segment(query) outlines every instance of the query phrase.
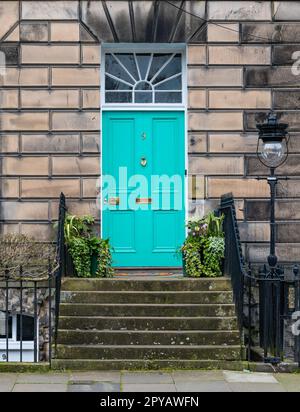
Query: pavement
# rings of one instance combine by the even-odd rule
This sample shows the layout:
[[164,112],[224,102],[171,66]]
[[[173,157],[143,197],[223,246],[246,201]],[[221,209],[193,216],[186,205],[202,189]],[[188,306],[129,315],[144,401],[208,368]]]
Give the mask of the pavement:
[[36,373],[0,373],[0,392],[124,392],[300,392],[300,374],[277,374],[265,373],[222,371],[180,371],[160,372],[156,371],[138,372],[113,371],[77,372],[56,373],[52,372],[42,374]]

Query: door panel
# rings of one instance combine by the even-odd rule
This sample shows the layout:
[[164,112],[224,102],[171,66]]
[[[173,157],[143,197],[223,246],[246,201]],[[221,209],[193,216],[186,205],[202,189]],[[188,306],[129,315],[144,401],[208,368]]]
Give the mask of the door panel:
[[184,118],[184,112],[123,112],[103,112],[103,119],[102,170],[103,178],[102,197],[103,195],[102,233],[104,238],[109,238],[114,249],[113,254],[114,266],[125,267],[148,267],[181,266],[181,261],[177,252],[184,239],[185,233],[184,186],[185,157]]

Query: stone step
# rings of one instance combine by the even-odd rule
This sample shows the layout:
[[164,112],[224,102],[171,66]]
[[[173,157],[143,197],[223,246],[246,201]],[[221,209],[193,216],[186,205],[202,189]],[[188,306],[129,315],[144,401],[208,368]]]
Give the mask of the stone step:
[[176,317],[185,316],[189,317],[196,316],[203,316],[226,317],[235,315],[235,306],[232,304],[153,304],[90,304],[84,303],[85,304],[60,303],[60,315],[63,316],[139,316],[160,316],[167,317],[172,316]]
[[139,279],[135,280],[129,279],[100,279],[64,278],[62,282],[62,290],[65,291],[142,291],[180,291],[231,291],[231,282],[229,278],[223,277],[210,279],[206,278],[192,279],[183,277],[180,279],[158,279],[148,280]]
[[158,359],[175,359],[179,360],[183,359],[192,360],[206,359],[219,360],[239,360],[241,356],[241,348],[239,345],[223,346],[212,345],[208,346],[194,346],[174,345],[170,346],[160,345],[156,346],[152,345],[147,346],[131,345],[115,345],[111,346],[99,345],[64,345],[58,344],[56,350],[56,358],[61,359],[141,359],[145,360]]
[[223,360],[190,360],[183,359],[179,360],[159,359],[153,360],[131,359],[107,359],[103,360],[89,359],[53,359],[51,363],[51,368],[55,370],[102,370],[149,370],[178,369],[195,370],[204,369],[206,370],[213,369],[242,371],[248,368],[248,363],[238,360],[233,360],[229,361]]
[[186,291],[182,292],[176,291],[169,292],[163,291],[154,291],[156,292],[140,291],[82,291],[63,291],[61,295],[61,302],[68,303],[134,303],[168,304],[179,303],[203,303],[201,304],[210,303],[210,304],[217,303],[232,303],[233,299],[231,291]]
[[58,330],[58,344],[95,345],[184,345],[239,345],[239,331],[171,331],[167,330],[163,331],[100,331],[75,330]]
[[183,330],[237,330],[238,328],[236,317],[225,317],[221,318],[217,317],[139,317],[112,317],[108,316],[102,317],[92,316],[86,317],[74,316],[61,316],[59,319],[59,327],[62,329],[84,329],[89,330],[93,329],[100,330],[161,330],[165,329],[178,331]]

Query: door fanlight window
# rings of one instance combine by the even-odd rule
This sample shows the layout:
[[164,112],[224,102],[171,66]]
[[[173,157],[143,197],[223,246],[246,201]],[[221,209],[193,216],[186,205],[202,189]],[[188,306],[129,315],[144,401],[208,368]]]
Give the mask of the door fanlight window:
[[112,104],[181,104],[183,99],[182,86],[182,53],[121,53],[105,53],[105,104]]

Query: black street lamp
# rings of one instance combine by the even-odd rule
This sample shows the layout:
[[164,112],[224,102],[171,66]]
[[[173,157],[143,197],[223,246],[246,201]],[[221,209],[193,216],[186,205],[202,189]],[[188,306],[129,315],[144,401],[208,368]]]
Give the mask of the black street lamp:
[[288,124],[284,123],[278,123],[277,116],[275,113],[270,113],[267,118],[266,122],[262,124],[257,124],[256,126],[259,131],[259,135],[257,145],[257,156],[261,163],[270,169],[270,174],[267,180],[270,187],[270,252],[268,258],[269,272],[268,277],[274,278],[275,276],[279,274],[277,270],[277,258],[275,249],[276,245],[276,233],[275,210],[276,184],[277,186],[278,179],[275,175],[275,169],[283,164],[287,160],[288,154],[288,131],[287,133]]

